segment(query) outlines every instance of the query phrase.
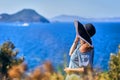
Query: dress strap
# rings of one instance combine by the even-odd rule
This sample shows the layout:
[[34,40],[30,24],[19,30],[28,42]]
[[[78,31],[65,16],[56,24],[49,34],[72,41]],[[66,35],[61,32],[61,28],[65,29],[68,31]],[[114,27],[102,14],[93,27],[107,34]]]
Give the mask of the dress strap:
[[79,42],[77,45],[77,48],[76,48],[78,51],[81,45]]

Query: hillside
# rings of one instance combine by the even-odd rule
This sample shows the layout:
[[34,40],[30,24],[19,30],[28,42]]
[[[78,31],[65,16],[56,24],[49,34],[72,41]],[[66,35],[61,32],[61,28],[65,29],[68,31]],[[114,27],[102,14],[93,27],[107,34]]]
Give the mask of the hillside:
[[31,9],[24,9],[14,14],[10,14],[12,15],[6,13],[2,14],[0,14],[0,22],[47,22],[48,24],[49,20],[46,19],[46,18],[39,14],[35,11]]

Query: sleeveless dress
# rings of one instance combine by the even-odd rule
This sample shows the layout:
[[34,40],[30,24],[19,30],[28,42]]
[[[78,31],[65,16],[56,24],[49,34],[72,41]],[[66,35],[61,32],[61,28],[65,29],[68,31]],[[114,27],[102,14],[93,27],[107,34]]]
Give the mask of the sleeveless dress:
[[[94,51],[93,49],[87,52],[83,53],[81,53],[79,49],[81,45],[79,44],[81,43],[78,43],[77,48],[76,48],[71,56],[69,66],[69,68],[77,68],[84,67],[88,67],[88,66],[92,68],[93,67],[93,63]],[[65,80],[73,80],[71,78],[73,77],[71,76],[76,76],[78,79],[82,77],[82,74],[78,74],[74,73],[75,74],[71,74],[69,75],[68,73]],[[77,79],[76,78],[76,80],[77,80]]]

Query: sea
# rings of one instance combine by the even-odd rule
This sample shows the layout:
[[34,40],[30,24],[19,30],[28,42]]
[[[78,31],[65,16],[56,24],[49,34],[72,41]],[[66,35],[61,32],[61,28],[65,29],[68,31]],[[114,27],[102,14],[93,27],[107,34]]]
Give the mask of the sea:
[[[69,64],[70,56],[67,54],[69,54],[69,50],[74,40],[76,34],[75,31],[74,23],[72,22],[57,22],[53,23],[0,23],[0,45],[7,41],[11,41],[19,51],[19,54],[16,56],[19,57],[24,56],[25,60],[25,61],[28,65],[29,69],[31,69],[31,70],[38,66],[42,65],[45,61],[49,61],[54,65],[52,66],[56,67],[63,65],[65,67],[67,67]],[[95,50],[94,57],[94,68],[98,68],[102,70],[108,70],[109,68],[109,63],[110,55],[111,53],[116,54],[117,54],[118,48],[119,43],[120,45],[120,22],[90,22],[95,26],[96,30],[96,34],[90,39],[92,39]],[[84,25],[87,22],[83,22]]]

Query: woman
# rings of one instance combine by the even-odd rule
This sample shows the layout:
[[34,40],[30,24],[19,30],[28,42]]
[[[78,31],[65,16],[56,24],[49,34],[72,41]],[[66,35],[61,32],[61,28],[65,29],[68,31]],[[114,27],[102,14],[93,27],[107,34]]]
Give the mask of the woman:
[[89,71],[92,71],[93,65],[93,64],[94,48],[92,44],[91,38],[95,33],[96,32],[95,27],[91,24],[89,23],[84,25],[84,26],[78,21],[73,22],[75,23],[76,31],[76,37],[70,49],[69,55],[71,56],[70,60],[69,67],[64,69],[64,70],[68,75],[66,76],[66,80],[71,80],[69,79],[73,77],[71,76],[77,76],[78,78],[83,77],[83,75],[87,74]]

